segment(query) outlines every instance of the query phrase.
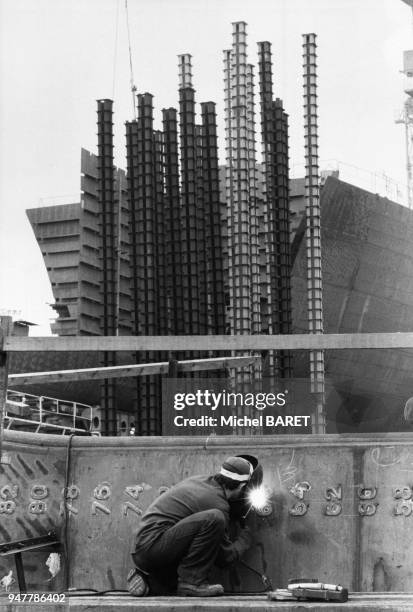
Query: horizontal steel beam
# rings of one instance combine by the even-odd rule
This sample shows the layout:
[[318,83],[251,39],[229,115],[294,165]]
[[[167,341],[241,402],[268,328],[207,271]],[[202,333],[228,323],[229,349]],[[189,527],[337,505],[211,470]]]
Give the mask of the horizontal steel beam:
[[413,348],[413,332],[398,332],[394,333],[336,334],[253,335],[199,335],[177,336],[143,336],[47,337],[19,337],[9,336],[5,338],[3,350],[15,352],[20,351],[175,351],[194,350],[201,351],[212,350],[216,351],[249,350],[303,350]]
[[[153,375],[154,374],[168,374],[169,362],[161,362],[159,363],[124,365],[119,366],[42,372],[13,374],[8,376],[8,385],[11,387],[20,387],[25,385],[43,383],[50,383],[66,381],[96,380],[101,379],[118,378]],[[182,361],[178,362],[178,372],[189,372],[213,370],[244,367],[261,361],[261,356],[248,356],[244,357],[231,357],[191,360]]]

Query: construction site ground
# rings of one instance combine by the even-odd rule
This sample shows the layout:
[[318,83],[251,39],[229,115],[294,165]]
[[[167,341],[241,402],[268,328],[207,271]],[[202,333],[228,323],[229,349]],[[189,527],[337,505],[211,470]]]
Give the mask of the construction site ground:
[[361,611],[366,612],[398,611],[409,612],[413,611],[413,593],[387,593],[351,593],[347,603],[314,602],[304,601],[295,602],[281,601],[269,601],[265,595],[235,595],[213,598],[156,597],[136,598],[122,593],[102,596],[94,595],[72,595],[66,598],[66,602],[59,604],[10,603],[8,595],[3,593],[0,597],[0,612],[14,612],[22,609],[49,612],[53,610],[59,611],[70,610],[70,612],[119,612],[156,612],[160,611],[171,612],[236,612],[244,610],[250,610],[262,612],[271,612],[278,610],[285,612],[305,612],[306,610],[326,612],[336,612],[340,610],[351,612]]

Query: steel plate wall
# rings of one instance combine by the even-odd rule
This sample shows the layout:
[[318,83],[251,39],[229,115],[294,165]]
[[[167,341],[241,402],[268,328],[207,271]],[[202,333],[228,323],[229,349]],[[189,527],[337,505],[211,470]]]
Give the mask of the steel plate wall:
[[[288,578],[304,576],[344,584],[355,591],[411,591],[413,584],[413,552],[410,545],[413,534],[413,501],[411,471],[413,460],[413,442],[411,434],[385,434],[380,436],[332,436],[215,438],[73,438],[71,447],[66,510],[68,514],[68,538],[70,587],[99,589],[125,589],[125,577],[131,565],[130,553],[141,513],[161,490],[190,475],[215,473],[224,458],[232,454],[247,453],[256,455],[264,468],[264,481],[271,494],[272,513],[265,517],[250,516],[256,538],[254,546],[244,559],[255,568],[268,574],[275,588],[285,586]],[[64,512],[62,490],[64,485],[68,438],[5,432],[4,451],[10,463],[0,466],[1,541],[8,541],[43,533],[55,525],[63,538]],[[23,554],[29,587],[58,590],[63,580],[63,571],[51,581],[45,567],[46,553]],[[254,574],[240,565],[225,574],[227,587],[237,590],[260,590],[262,586]],[[14,568],[12,560],[2,556],[0,563],[1,577]],[[47,497],[38,499],[47,490]]]
[[[62,540],[64,527],[63,489],[65,481],[66,448],[69,439],[57,436],[36,435],[4,432],[2,450],[3,459],[8,462],[0,465],[0,542],[4,543],[43,535],[54,529]],[[64,576],[65,568],[63,562],[61,571],[53,581],[45,563],[50,552],[40,551],[27,553],[22,555],[28,589],[42,590],[47,591],[51,589],[58,591],[64,589]],[[13,556],[0,557],[0,579],[12,570],[15,583],[11,585],[11,590],[17,590],[17,579]]]

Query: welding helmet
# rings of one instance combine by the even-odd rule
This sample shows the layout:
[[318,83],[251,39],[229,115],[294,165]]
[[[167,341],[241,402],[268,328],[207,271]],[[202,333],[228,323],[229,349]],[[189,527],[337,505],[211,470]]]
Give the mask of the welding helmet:
[[244,455],[237,455],[235,456],[240,457],[246,460],[251,464],[252,468],[252,472],[250,478],[248,482],[247,487],[248,488],[256,487],[261,485],[263,480],[263,468],[259,463],[258,458],[252,455],[242,454]]
[[242,454],[243,455],[236,455],[246,460],[252,465],[252,471],[249,479],[243,491],[242,497],[235,501],[231,502],[230,507],[230,519],[236,521],[236,520],[241,521],[241,518],[245,515],[249,508],[248,495],[249,491],[253,488],[259,487],[262,483],[263,479],[263,468],[259,463],[258,458],[252,455]]

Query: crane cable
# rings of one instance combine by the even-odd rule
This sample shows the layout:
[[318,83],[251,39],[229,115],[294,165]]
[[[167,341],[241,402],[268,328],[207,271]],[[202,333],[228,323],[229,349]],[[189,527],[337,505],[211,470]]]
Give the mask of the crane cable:
[[129,51],[130,73],[130,85],[132,97],[133,113],[135,121],[136,119],[136,113],[135,94],[137,89],[134,80],[133,69],[132,54],[131,43],[130,30],[129,21],[128,4],[127,0],[125,0],[125,5],[126,19],[127,27],[128,41]]
[[114,52],[113,71],[112,94],[112,100],[116,99],[115,98],[116,76],[117,65],[118,47],[118,41],[119,19],[119,4],[120,0],[117,0],[116,15],[115,41],[114,46]]

